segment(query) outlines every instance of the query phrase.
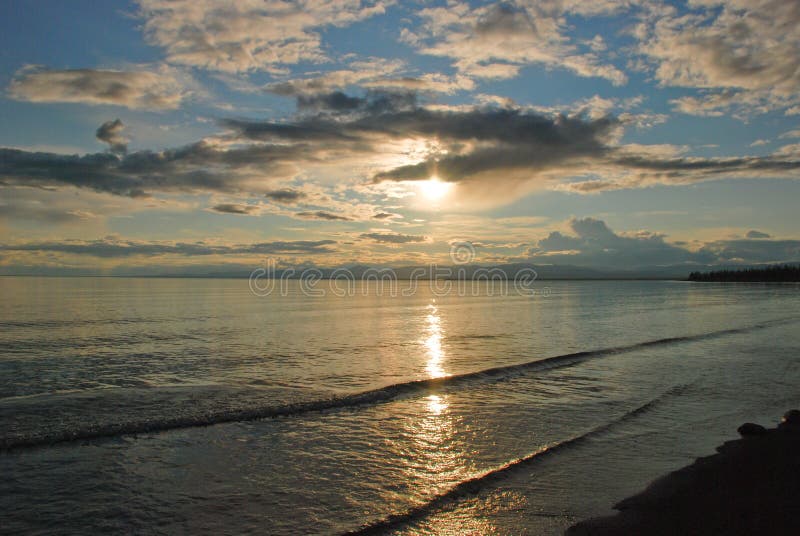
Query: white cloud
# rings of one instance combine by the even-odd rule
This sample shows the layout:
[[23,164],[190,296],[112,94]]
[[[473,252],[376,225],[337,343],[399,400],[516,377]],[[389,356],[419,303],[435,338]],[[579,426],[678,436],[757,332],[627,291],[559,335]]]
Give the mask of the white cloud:
[[566,33],[565,13],[581,11],[583,15],[594,15],[611,9],[611,3],[596,10],[581,10],[581,4],[569,3],[510,2],[472,8],[467,3],[420,10],[418,15],[424,22],[423,27],[414,32],[406,31],[401,35],[403,41],[416,47],[421,53],[451,58],[459,72],[467,76],[481,78],[511,78],[517,76],[520,67],[533,64],[564,68],[584,77],[603,77],[620,86],[627,81],[626,75],[611,64],[603,63],[595,52],[580,53],[577,46],[570,43]]
[[652,64],[656,79],[663,85],[704,89],[704,93],[696,97],[685,97],[674,101],[677,110],[695,115],[721,115],[730,111],[743,115],[796,106],[800,100],[800,12],[796,2],[781,0],[695,0],[690,3],[691,12],[683,13],[661,4],[647,4],[649,9],[634,33],[641,41],[639,52]]
[[795,144],[791,144],[780,147],[779,149],[775,151],[775,154],[780,156],[793,158],[800,159],[800,142]]
[[669,243],[664,234],[643,230],[625,233],[617,233],[610,229],[604,221],[590,217],[586,218],[574,218],[568,222],[569,234],[553,231],[528,250],[529,260],[543,262],[623,269],[698,263],[702,264],[735,263],[762,263],[795,261],[800,260],[800,240],[773,240],[769,234],[754,230],[748,232],[746,238],[722,239],[696,243],[691,249],[684,243]]
[[302,62],[321,62],[327,60],[319,31],[326,26],[344,26],[384,12],[391,2],[351,0],[301,0],[295,1],[245,0],[224,3],[213,0],[139,0],[141,16],[145,19],[144,30],[149,42],[164,49],[170,63],[185,65],[227,72],[236,72],[256,70],[282,73],[284,66]]

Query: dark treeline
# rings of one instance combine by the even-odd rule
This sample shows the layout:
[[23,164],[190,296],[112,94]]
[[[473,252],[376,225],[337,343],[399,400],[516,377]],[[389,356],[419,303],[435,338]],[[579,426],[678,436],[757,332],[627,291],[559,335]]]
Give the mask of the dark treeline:
[[689,281],[726,282],[800,282],[800,265],[776,265],[763,268],[756,268],[737,270],[723,270],[707,272],[692,272],[689,276]]

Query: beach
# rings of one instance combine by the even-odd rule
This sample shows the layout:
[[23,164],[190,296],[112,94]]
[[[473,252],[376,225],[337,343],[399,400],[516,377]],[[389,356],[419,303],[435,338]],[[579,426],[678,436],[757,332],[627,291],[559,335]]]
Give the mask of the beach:
[[614,506],[620,512],[613,516],[588,520],[573,526],[566,532],[567,536],[605,536],[632,534],[667,535],[677,534],[694,535],[745,535],[760,534],[787,535],[800,533],[800,506],[797,501],[800,485],[800,411],[793,410],[786,413],[778,427],[770,429],[750,422],[738,427],[742,439],[728,441],[718,448],[716,454],[698,459],[693,464],[658,479],[637,495],[627,498]]

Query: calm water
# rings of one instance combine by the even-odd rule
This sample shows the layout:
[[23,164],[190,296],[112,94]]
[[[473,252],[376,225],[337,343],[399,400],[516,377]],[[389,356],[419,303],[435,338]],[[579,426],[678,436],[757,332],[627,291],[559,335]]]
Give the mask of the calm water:
[[611,505],[658,475],[710,453],[745,420],[773,424],[789,407],[800,407],[800,287],[659,282],[542,282],[537,296],[437,295],[423,284],[412,297],[393,297],[370,290],[346,297],[304,295],[292,284],[287,295],[254,296],[244,280],[0,278],[0,505],[0,532],[83,532],[335,534],[362,529],[401,534],[557,534],[579,518],[608,512]]

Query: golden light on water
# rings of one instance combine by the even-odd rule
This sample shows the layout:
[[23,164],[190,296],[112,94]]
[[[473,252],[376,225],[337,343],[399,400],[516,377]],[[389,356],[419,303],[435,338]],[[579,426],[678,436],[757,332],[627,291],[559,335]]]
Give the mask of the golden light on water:
[[436,305],[432,303],[428,305],[429,314],[427,316],[427,336],[423,341],[427,354],[426,371],[431,378],[436,378],[450,375],[445,372],[443,367],[444,353],[442,347],[442,343],[443,331],[441,325],[441,321]]
[[408,422],[410,429],[415,455],[407,467],[410,476],[418,485],[418,492],[425,497],[437,493],[464,478],[466,474],[465,454],[459,442],[455,440],[456,423],[451,413],[446,395],[431,394],[417,402],[419,410],[416,417]]
[[446,401],[442,396],[436,395],[429,395],[427,398],[428,410],[430,414],[435,415],[439,415],[449,407]]
[[[408,480],[415,483],[414,493],[422,501],[428,500],[476,474],[476,469],[470,461],[468,445],[458,433],[461,419],[451,406],[450,395],[430,393],[423,398],[412,401],[414,408],[405,423],[406,435],[411,442],[405,456],[406,463],[405,470]],[[423,334],[420,343],[424,346],[427,359],[425,363],[426,372],[432,379],[449,375],[445,370],[446,354],[442,344],[445,333],[440,312],[434,299],[427,306],[422,326]],[[497,527],[489,520],[482,519],[482,510],[469,506],[455,512],[445,512],[433,516],[428,521],[437,534],[455,535],[466,534],[488,534],[497,532]]]

